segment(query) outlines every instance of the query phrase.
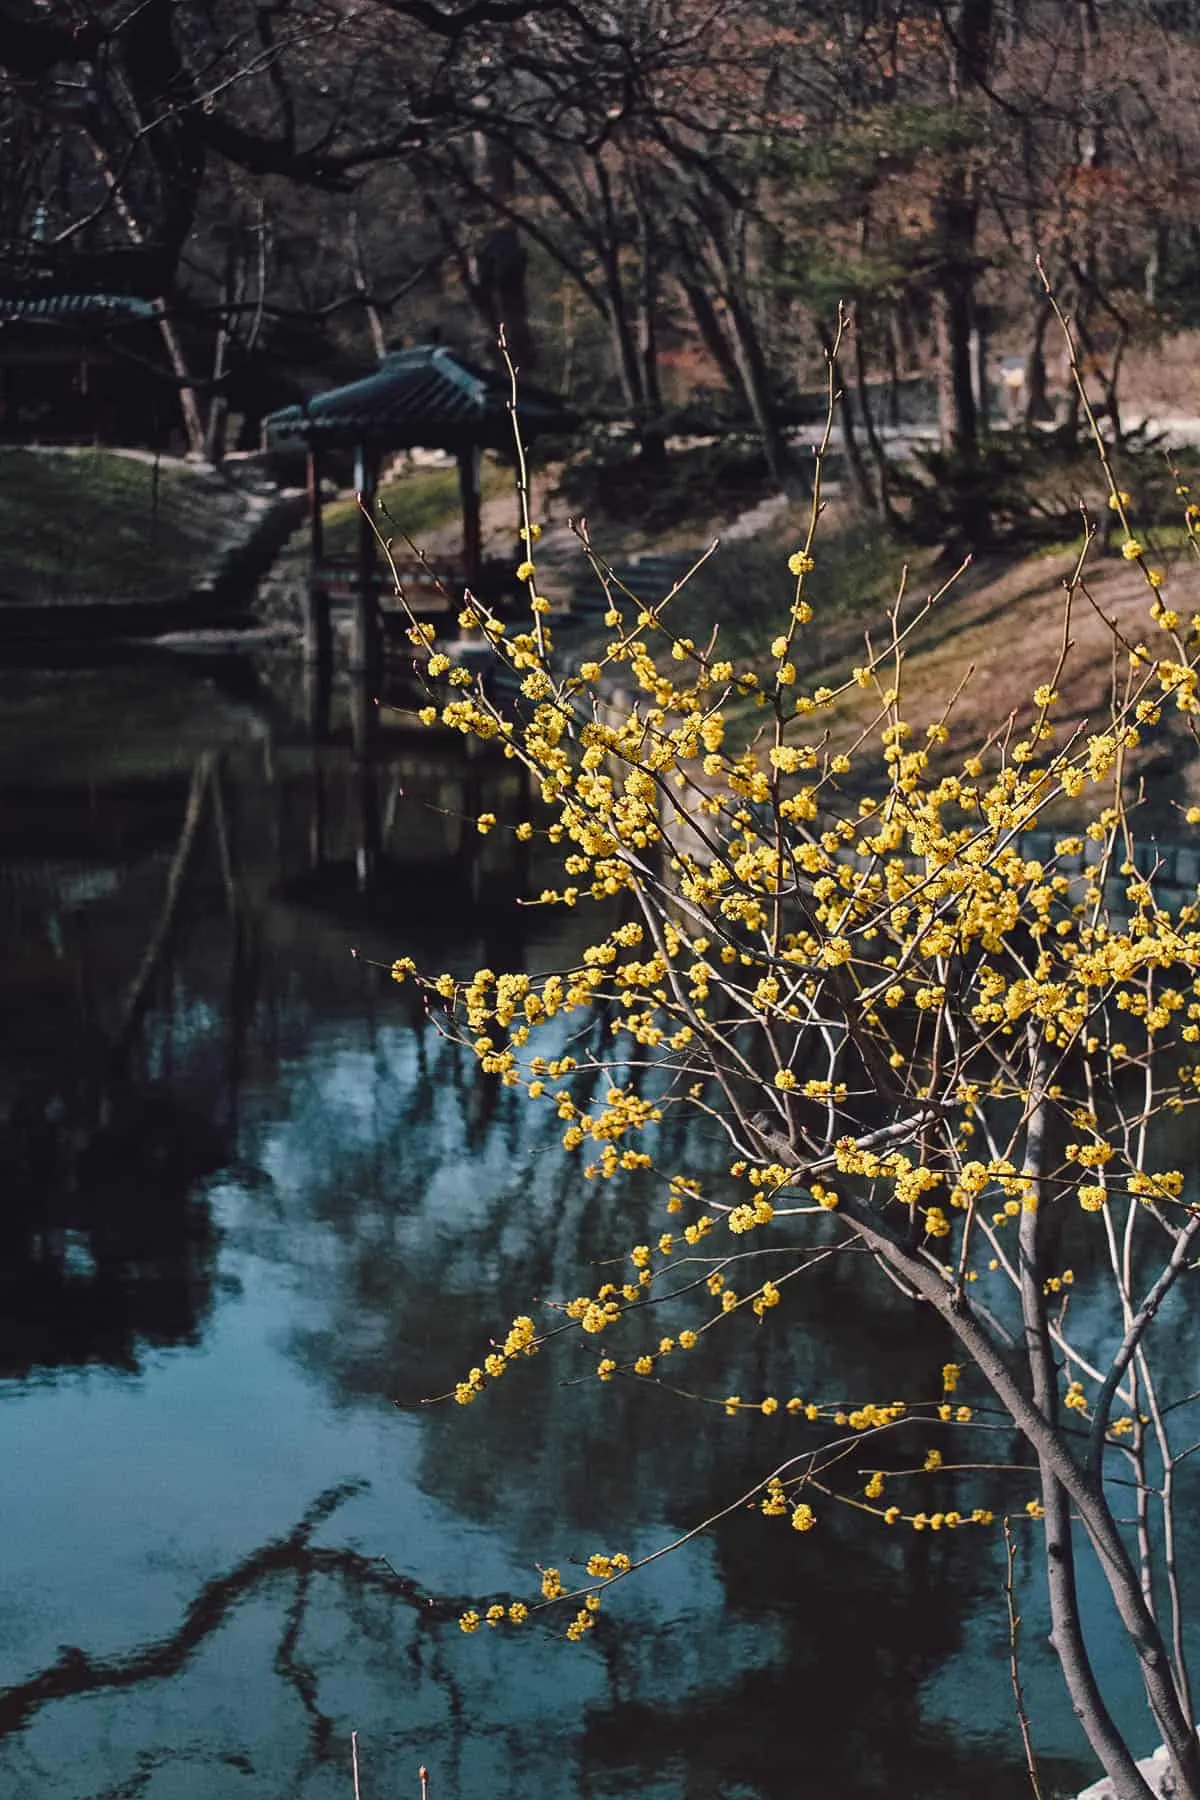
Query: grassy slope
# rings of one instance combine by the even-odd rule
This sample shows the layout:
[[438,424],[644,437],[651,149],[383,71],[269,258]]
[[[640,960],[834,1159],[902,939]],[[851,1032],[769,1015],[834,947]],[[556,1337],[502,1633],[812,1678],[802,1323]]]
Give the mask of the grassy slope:
[[151,462],[101,451],[71,453],[0,448],[0,606],[6,601],[63,600],[97,597],[139,600],[186,593],[211,562],[215,530],[243,509],[236,496],[216,488],[201,472],[172,463],[155,468]]
[[[753,656],[784,628],[795,585],[786,567],[789,554],[804,540],[808,509],[800,505],[781,517],[760,538],[723,545],[693,578],[688,587],[688,629],[696,638],[706,638],[715,625],[720,646],[731,656]],[[806,593],[817,617],[803,644],[800,667],[816,669],[837,654],[837,647],[860,643],[862,628],[886,613],[887,600],[898,588],[906,554],[882,529],[830,512],[822,524],[815,568],[806,581]]]
[[[1115,556],[1089,558],[1084,587],[1076,593],[1067,619],[1065,583],[1076,557],[1028,558],[969,571],[915,630],[903,662],[901,714],[914,725],[914,738],[941,715],[956,685],[966,677],[962,694],[948,720],[949,740],[938,756],[940,766],[957,766],[990,734],[1003,731],[1014,712],[1019,726],[1030,718],[1032,689],[1053,677],[1064,636],[1068,647],[1057,687],[1062,699],[1055,710],[1061,739],[1078,727],[1099,730],[1107,724],[1113,667],[1114,630],[1127,644],[1145,643],[1151,655],[1173,655],[1170,642],[1150,617],[1151,596],[1139,572]],[[1148,799],[1194,802],[1200,793],[1200,765],[1184,721],[1170,707],[1131,762],[1131,773],[1145,779]],[[1200,609],[1200,567],[1189,556],[1167,561],[1169,600],[1185,620]],[[838,707],[839,729],[865,726],[878,710],[868,695],[857,690]],[[848,658],[826,671],[826,678],[845,678],[851,665]]]
[[[1069,621],[1064,620],[1065,582],[1075,564],[1079,545],[1056,552],[983,558],[965,571],[915,627],[904,646],[901,711],[918,741],[964,683],[948,722],[950,740],[933,754],[937,768],[955,769],[1014,714],[1027,721],[1034,688],[1052,677],[1065,629],[1069,647],[1058,685],[1060,737],[1081,726],[1103,730],[1108,716],[1114,628],[1129,642],[1144,642],[1152,654],[1171,655],[1169,645],[1149,615],[1151,596],[1140,573],[1115,554],[1092,549],[1085,586],[1075,596]],[[830,510],[817,537],[814,570],[804,585],[815,614],[793,646],[801,691],[840,686],[866,658],[865,637],[881,652],[890,639],[889,612],[907,562],[905,619],[921,612],[927,596],[945,583],[952,570],[932,553],[899,546],[872,523]],[[772,660],[762,652],[785,621],[793,587],[785,562],[805,530],[805,510],[798,506],[755,542],[724,546],[675,603],[671,623],[703,643],[716,624],[720,649],[767,672]],[[1200,800],[1200,762],[1183,721],[1167,709],[1162,727],[1150,734],[1131,764],[1160,810]],[[855,773],[875,785],[867,770],[879,771],[879,695],[853,687],[828,708],[795,723],[794,736],[809,741],[828,730],[834,743],[849,748],[862,733],[873,739]],[[1168,598],[1185,620],[1200,611],[1200,568],[1180,541],[1181,533],[1171,528],[1150,533],[1169,577]],[[754,736],[764,717],[752,704],[734,702],[735,736]]]
[[[384,537],[398,537],[403,550],[403,533],[423,548],[430,533],[452,526],[461,514],[457,469],[451,468],[416,468],[381,486],[380,497],[385,515],[378,521]],[[356,550],[359,512],[353,495],[328,503],[324,509],[325,548],[329,555],[351,555]],[[515,475],[490,456],[484,459],[481,480],[483,499],[514,492]]]
[[[243,500],[212,473],[170,461],[161,463],[104,451],[60,452],[0,447],[0,603],[100,599],[141,600],[184,595],[211,569],[214,545],[243,511]],[[381,490],[393,522],[385,531],[404,531],[420,542],[439,530],[453,531],[460,512],[455,469],[418,469]],[[356,542],[358,508],[351,496],[331,503],[325,510],[327,543],[331,553],[352,553]],[[483,472],[484,496],[512,491],[512,474],[488,459]]]

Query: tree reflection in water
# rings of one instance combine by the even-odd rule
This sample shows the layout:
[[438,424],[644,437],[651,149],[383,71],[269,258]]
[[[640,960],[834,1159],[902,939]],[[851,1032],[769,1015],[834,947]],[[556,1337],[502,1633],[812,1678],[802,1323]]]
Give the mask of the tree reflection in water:
[[[6,1203],[0,1215],[0,1375],[20,1376],[43,1367],[98,1364],[134,1371],[143,1348],[197,1343],[210,1306],[216,1246],[210,1218],[197,1192],[201,1179],[228,1159],[229,1139],[205,1094],[188,1093],[153,1069],[155,1024],[140,1032],[159,988],[205,811],[223,823],[215,763],[203,756],[194,769],[165,881],[136,958],[128,938],[101,964],[81,925],[89,892],[123,903],[131,870],[94,868],[39,853],[36,810],[19,825],[20,864],[6,843],[1,892],[21,978],[8,981],[10,1030],[0,1073],[4,1128],[0,1136],[0,1172]],[[104,799],[90,791],[58,795],[50,816],[55,836],[72,844],[72,813],[80,821],[92,856],[116,853],[106,831]],[[126,791],[117,796],[107,829],[119,840],[134,802]],[[138,838],[139,859],[159,854],[162,842],[152,826]],[[152,906],[155,882],[146,880],[136,898]]]
[[0,1693],[0,1738],[22,1730],[37,1712],[56,1701],[167,1678],[180,1672],[203,1642],[225,1623],[230,1613],[260,1585],[280,1575],[294,1576],[295,1597],[284,1611],[286,1626],[276,1658],[276,1669],[295,1686],[313,1721],[315,1738],[322,1747],[328,1740],[330,1724],[316,1704],[314,1676],[295,1656],[304,1610],[314,1575],[334,1576],[396,1595],[431,1619],[452,1617],[452,1602],[424,1595],[380,1560],[366,1558],[353,1552],[313,1545],[313,1534],[357,1488],[346,1484],[318,1497],[289,1534],[262,1547],[229,1572],[204,1584],[177,1629],[124,1655],[107,1658],[90,1655],[76,1646],[64,1646],[55,1665]]

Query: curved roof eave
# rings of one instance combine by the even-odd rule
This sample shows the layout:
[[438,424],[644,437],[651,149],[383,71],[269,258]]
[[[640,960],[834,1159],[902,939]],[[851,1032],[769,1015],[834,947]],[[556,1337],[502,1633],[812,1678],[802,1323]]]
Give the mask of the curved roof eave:
[[[373,374],[269,415],[264,422],[268,440],[291,437],[330,447],[366,444],[379,448],[402,449],[421,447],[456,452],[469,447],[504,449],[513,443],[511,408],[507,381],[472,369],[442,345],[429,345],[392,353]],[[553,396],[534,390],[518,400],[517,415],[525,438],[540,432],[571,430],[576,418]]]

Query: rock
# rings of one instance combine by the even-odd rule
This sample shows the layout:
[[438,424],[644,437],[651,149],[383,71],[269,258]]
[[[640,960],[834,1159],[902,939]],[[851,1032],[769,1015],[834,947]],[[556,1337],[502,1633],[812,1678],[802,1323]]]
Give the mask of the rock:
[[[1160,1745],[1150,1757],[1138,1760],[1137,1767],[1154,1794],[1168,1800],[1174,1793],[1174,1779],[1166,1746]],[[1110,1777],[1106,1776],[1084,1789],[1075,1800],[1115,1800],[1115,1787]]]

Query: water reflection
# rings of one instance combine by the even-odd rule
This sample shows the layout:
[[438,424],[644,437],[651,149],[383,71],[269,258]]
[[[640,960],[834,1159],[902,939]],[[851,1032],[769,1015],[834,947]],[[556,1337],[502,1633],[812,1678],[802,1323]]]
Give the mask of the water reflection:
[[[44,1366],[101,1363],[134,1370],[142,1346],[195,1343],[211,1303],[216,1241],[197,1184],[227,1159],[230,1139],[209,1092],[170,1080],[171,1004],[162,1005],[167,956],[206,804],[216,805],[214,765],[202,757],[193,775],[157,912],[137,959],[120,915],[135,869],[166,851],[158,824],[141,819],[130,856],[128,828],[136,807],[127,789],[116,796],[111,815],[94,789],[57,791],[47,812],[50,843],[38,856],[40,818],[27,791],[17,812],[20,849],[5,845],[5,933],[13,955],[5,999],[10,1028],[0,1060],[0,1174],[7,1200],[0,1216],[0,1373],[12,1376]],[[110,961],[107,941],[92,934],[93,921],[111,915],[122,930]],[[150,807],[157,815],[163,796],[155,792]]]
[[212,1304],[216,1235],[198,1192],[200,1179],[224,1160],[228,1147],[207,1119],[153,1091],[105,1088],[99,1102],[90,1095],[26,1092],[12,1098],[0,1167],[6,1198],[0,1217],[0,1376],[12,1377],[55,1366],[101,1363],[130,1371],[138,1368],[144,1347],[197,1343]]
[[[907,1785],[932,1797],[1017,1791],[1020,1755],[1001,1679],[1006,1649],[996,1568],[952,1540],[900,1538],[831,1515],[811,1541],[742,1514],[629,1589],[583,1649],[535,1625],[518,1642],[456,1630],[465,1599],[531,1591],[537,1557],[581,1558],[600,1545],[640,1553],[731,1500],[804,1424],[740,1417],[698,1431],[694,1411],[650,1382],[571,1386],[576,1351],[534,1359],[471,1410],[418,1404],[448,1387],[528,1297],[578,1292],[592,1264],[648,1232],[659,1200],[639,1174],[597,1190],[558,1153],[558,1127],[488,1082],[383,969],[401,949],[442,966],[561,964],[587,921],[514,902],[540,876],[470,824],[482,801],[503,817],[525,804],[514,770],[381,727],[379,710],[333,708],[314,742],[313,699],[158,665],[9,680],[0,715],[0,901],[9,948],[5,1008],[16,1027],[0,1049],[5,1301],[0,1340],[0,1491],[10,1588],[0,1628],[0,1791],[52,1800],[245,1794],[257,1800],[349,1793],[348,1732],[358,1728],[373,1792],[414,1793],[417,1762],[431,1764],[439,1794],[658,1795],[790,1796],[801,1783],[863,1798]],[[835,1266],[789,1330],[743,1334],[734,1366],[695,1354],[696,1381],[751,1392],[813,1384],[835,1343],[846,1390],[906,1392],[943,1356],[941,1338],[886,1284],[864,1293],[856,1268]],[[1039,1720],[1051,1749],[1074,1751],[1073,1723],[1047,1704]],[[721,1150],[693,1138],[687,1156],[698,1174]],[[974,1680],[987,1705],[955,1705]],[[1047,1656],[1030,1636],[1033,1685]]]
[[132,1687],[178,1675],[207,1638],[220,1629],[232,1611],[260,1586],[283,1574],[293,1580],[293,1598],[284,1611],[284,1630],[276,1657],[276,1670],[294,1686],[312,1721],[318,1747],[324,1747],[332,1733],[332,1722],[319,1710],[314,1672],[297,1659],[297,1649],[314,1575],[335,1575],[344,1582],[392,1594],[430,1619],[452,1617],[452,1602],[423,1594],[380,1559],[369,1559],[351,1550],[314,1546],[312,1536],[356,1490],[354,1484],[345,1484],[320,1496],[288,1534],[248,1556],[236,1568],[204,1585],[176,1630],[129,1653],[106,1658],[92,1656],[76,1646],[63,1646],[55,1665],[0,1694],[0,1738],[22,1731],[40,1710],[64,1699]]

